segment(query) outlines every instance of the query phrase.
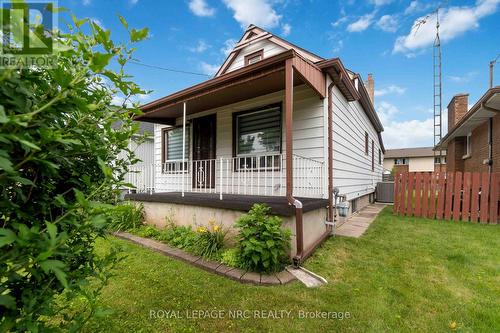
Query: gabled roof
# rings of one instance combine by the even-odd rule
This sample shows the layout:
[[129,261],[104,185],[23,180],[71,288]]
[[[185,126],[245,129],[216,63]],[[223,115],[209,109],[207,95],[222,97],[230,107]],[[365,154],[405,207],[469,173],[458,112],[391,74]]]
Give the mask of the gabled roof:
[[325,59],[290,42],[275,35],[255,25],[251,24],[246,30],[227,57],[215,75],[215,77],[225,74],[227,70],[243,48],[253,43],[264,40],[268,40],[282,47],[287,50],[293,50],[306,59],[314,63]]
[[[348,101],[359,101],[364,111],[377,132],[381,148],[385,152],[381,134],[383,127],[376,113],[360,76],[346,69],[339,58],[325,59],[276,36],[254,25],[250,25],[218,71],[214,78],[143,105],[141,109],[146,113],[135,118],[143,121],[161,123],[171,125],[175,123],[175,118],[182,115],[182,103],[189,101],[188,114],[202,111],[284,89],[284,70],[286,61],[292,61],[293,65],[299,76],[294,84],[306,83],[319,94],[320,98],[325,98],[326,83],[324,73],[330,77]],[[280,46],[285,50],[279,53],[252,64],[227,72],[226,71],[242,49],[251,44],[261,40],[268,40]],[[357,87],[354,82],[359,79]]]
[[388,149],[385,154],[383,158],[396,158],[419,157],[433,157],[434,155],[433,147],[418,147],[416,148],[410,148],[392,149]]
[[456,137],[465,136],[475,128],[483,123],[488,119],[500,114],[500,85],[487,90],[486,92],[474,105],[453,127],[448,130],[448,132],[436,146],[435,149],[440,149],[445,148],[450,141]]

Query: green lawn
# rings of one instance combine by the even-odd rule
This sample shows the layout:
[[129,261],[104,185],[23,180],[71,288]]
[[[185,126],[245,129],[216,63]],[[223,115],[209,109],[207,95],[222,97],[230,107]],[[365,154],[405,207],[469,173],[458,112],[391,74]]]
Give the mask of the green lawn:
[[[198,332],[202,331],[237,332],[358,332],[362,331],[443,332],[454,330],[462,332],[487,332],[500,331],[500,226],[479,225],[392,216],[391,208],[386,208],[361,239],[333,238],[326,242],[304,266],[325,277],[330,283],[318,289],[308,289],[297,282],[284,286],[262,287],[241,284],[207,272],[124,241],[113,239],[98,244],[103,249],[113,243],[123,245],[129,257],[120,264],[117,275],[105,289],[102,298],[102,304],[114,311],[108,317],[94,320],[85,329],[90,332]],[[223,310],[225,319],[150,319],[150,310],[180,310],[185,317],[185,310]],[[291,310],[292,319],[228,319],[229,310]],[[311,311],[349,312],[350,319],[298,319],[300,310]]]

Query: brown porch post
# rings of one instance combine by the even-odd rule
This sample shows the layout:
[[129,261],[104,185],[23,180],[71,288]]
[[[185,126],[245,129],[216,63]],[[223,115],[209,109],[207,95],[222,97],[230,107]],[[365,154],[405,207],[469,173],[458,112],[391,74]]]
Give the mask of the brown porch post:
[[285,65],[285,132],[286,144],[285,148],[286,166],[286,195],[289,200],[290,204],[292,204],[291,200],[293,193],[293,136],[292,132],[293,126],[293,68],[292,64],[293,62],[293,58],[291,59],[287,59]]
[[293,260],[295,266],[299,266],[303,258],[303,216],[302,203],[293,196],[293,117],[293,58],[286,60],[285,67],[285,132],[286,144],[285,148],[286,168],[286,195],[288,203],[295,207],[296,240],[296,255]]

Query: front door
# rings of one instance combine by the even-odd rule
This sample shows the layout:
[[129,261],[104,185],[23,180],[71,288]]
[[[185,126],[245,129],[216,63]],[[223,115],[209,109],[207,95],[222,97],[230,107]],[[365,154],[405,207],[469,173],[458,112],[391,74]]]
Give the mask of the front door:
[[216,138],[216,114],[207,116],[193,119],[193,159],[192,164],[193,176],[193,188],[215,188],[215,180]]

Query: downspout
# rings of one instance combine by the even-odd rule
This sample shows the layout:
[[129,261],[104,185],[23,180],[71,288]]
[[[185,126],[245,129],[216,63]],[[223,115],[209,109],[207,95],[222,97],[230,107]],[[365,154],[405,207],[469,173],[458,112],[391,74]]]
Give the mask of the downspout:
[[493,118],[489,118],[488,135],[488,171],[491,176],[493,160],[492,156],[493,148]]
[[[488,171],[491,177],[493,159],[493,117],[489,117],[488,132]],[[486,106],[484,102],[481,105],[482,108],[488,111],[493,112],[499,112],[499,110],[497,109]]]
[[333,181],[333,152],[334,154],[333,145],[333,105],[332,90],[336,83],[332,82],[328,87],[327,93],[328,99],[328,160],[328,210],[326,228],[325,232],[321,235],[319,239],[308,249],[303,252],[301,260],[304,260],[312,254],[314,250],[324,242],[331,234],[335,217],[334,216],[334,212]]
[[292,133],[293,127],[293,58],[286,60],[285,69],[285,126],[286,148],[285,165],[286,163],[286,198],[289,205],[293,205],[295,209],[296,239],[296,254],[293,260],[294,266],[299,266],[303,259],[303,253],[304,249],[303,242],[303,206],[301,201],[293,197],[293,137]]
[[[333,152],[334,154],[333,145],[333,107],[332,90],[335,85],[336,84],[332,81],[328,87],[328,222],[334,223],[334,210],[333,206],[334,202],[333,193]],[[332,224],[327,224],[327,231],[331,232],[332,228]]]

